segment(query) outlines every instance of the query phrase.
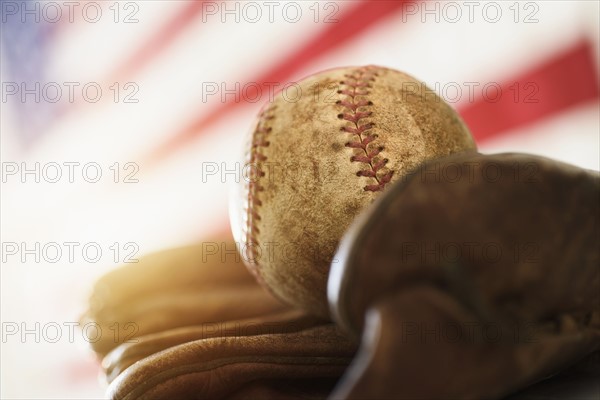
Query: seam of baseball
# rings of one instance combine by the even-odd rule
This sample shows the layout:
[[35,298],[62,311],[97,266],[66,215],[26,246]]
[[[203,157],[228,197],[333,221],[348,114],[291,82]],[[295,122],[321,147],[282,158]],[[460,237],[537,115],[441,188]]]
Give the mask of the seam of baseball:
[[[369,109],[373,106],[373,102],[366,99],[370,92],[369,90],[378,75],[374,67],[368,66],[355,69],[350,73],[344,74],[345,80],[341,81],[342,88],[336,92],[347,96],[335,103],[344,107],[344,112],[338,114],[338,118],[350,122],[341,128],[340,131],[354,135],[356,140],[347,142],[344,146],[354,149],[361,149],[364,154],[354,154],[349,161],[364,164],[365,169],[361,169],[355,174],[359,177],[366,177],[374,179],[376,183],[364,186],[363,190],[375,192],[383,190],[386,184],[390,182],[394,171],[382,172],[389,160],[381,157],[381,152],[385,149],[381,145],[373,149],[371,145],[379,135],[370,132],[375,125],[374,121],[360,125],[362,119],[372,117],[373,111]],[[365,107],[369,111],[364,111]],[[362,99],[358,100],[359,95]]]
[[262,277],[258,270],[258,244],[257,236],[260,232],[256,224],[261,218],[258,212],[258,207],[262,205],[259,194],[264,191],[264,187],[260,183],[261,178],[266,176],[260,165],[268,159],[262,152],[262,149],[268,147],[270,143],[267,138],[272,129],[269,123],[274,117],[277,106],[270,106],[260,114],[256,127],[252,135],[250,151],[250,156],[249,165],[254,166],[253,170],[256,171],[256,176],[248,181],[248,195],[245,213],[247,218],[244,236],[247,254],[247,259],[252,266],[251,271],[258,280],[262,282]]

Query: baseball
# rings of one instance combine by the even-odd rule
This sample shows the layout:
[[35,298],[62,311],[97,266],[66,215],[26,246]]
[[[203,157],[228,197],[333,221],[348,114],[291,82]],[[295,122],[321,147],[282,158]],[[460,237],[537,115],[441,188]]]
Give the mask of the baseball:
[[453,109],[421,82],[402,72],[377,66],[363,66],[332,69],[308,77],[297,83],[286,85],[261,111],[253,128],[246,148],[242,180],[232,195],[231,210],[232,229],[247,266],[259,281],[278,297],[286,302],[325,317],[329,316],[326,289],[330,264],[339,262],[334,256],[338,243],[356,215],[389,186],[425,161],[453,153],[475,150],[476,146],[467,128]]

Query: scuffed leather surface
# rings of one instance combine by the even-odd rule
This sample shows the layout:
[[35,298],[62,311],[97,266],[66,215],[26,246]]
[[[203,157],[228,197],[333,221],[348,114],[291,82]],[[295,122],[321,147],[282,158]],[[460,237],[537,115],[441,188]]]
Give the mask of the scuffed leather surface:
[[330,264],[339,241],[355,216],[378,196],[379,192],[365,191],[364,186],[375,183],[373,178],[357,175],[358,170],[370,167],[351,161],[351,157],[365,153],[361,150],[347,147],[346,142],[356,140],[356,136],[340,130],[354,124],[338,117],[350,111],[340,103],[348,96],[342,92],[354,75],[366,70],[377,73],[369,85],[358,89],[368,91],[367,95],[356,95],[356,101],[371,101],[372,105],[358,107],[356,112],[373,112],[370,116],[362,118],[358,125],[375,124],[369,132],[378,136],[366,148],[367,152],[376,151],[380,146],[384,148],[372,163],[388,159],[384,170],[393,172],[392,183],[424,161],[462,151],[475,149],[475,144],[468,130],[454,110],[425,85],[407,74],[387,68],[369,66],[332,69],[306,78],[288,90],[280,93],[263,110],[250,139],[246,163],[253,163],[252,148],[259,148],[262,158],[253,164],[265,175],[240,180],[242,186],[232,202],[232,225],[236,241],[261,248],[259,256],[247,257],[250,267],[267,287],[282,300],[322,316],[328,316],[326,285]]

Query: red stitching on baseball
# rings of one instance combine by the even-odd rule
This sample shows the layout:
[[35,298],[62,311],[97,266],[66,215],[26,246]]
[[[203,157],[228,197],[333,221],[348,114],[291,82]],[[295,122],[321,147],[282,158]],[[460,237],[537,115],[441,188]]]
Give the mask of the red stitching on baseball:
[[384,148],[380,146],[374,149],[369,145],[377,138],[376,134],[369,133],[376,124],[371,122],[360,124],[362,119],[372,117],[373,111],[359,111],[358,108],[371,107],[373,103],[365,99],[358,99],[357,96],[366,96],[370,94],[371,83],[378,75],[374,68],[369,67],[355,69],[352,73],[343,75],[346,79],[339,83],[345,86],[337,92],[346,96],[343,100],[338,100],[337,104],[345,107],[345,112],[338,114],[338,118],[349,122],[352,124],[341,127],[341,131],[355,135],[358,140],[346,142],[345,146],[354,149],[360,149],[365,153],[351,156],[350,161],[365,164],[366,168],[358,171],[356,176],[372,178],[377,182],[363,187],[365,191],[382,191],[386,184],[390,182],[393,175],[393,171],[381,174],[381,170],[387,164],[388,159],[379,157]]
[[[257,221],[261,220],[257,208],[263,204],[259,197],[260,192],[264,191],[264,187],[260,183],[260,178],[266,175],[260,168],[260,164],[266,161],[267,157],[261,151],[270,145],[267,137],[273,129],[266,125],[273,119],[276,106],[270,106],[259,115],[257,124],[252,136],[252,141],[250,149],[250,158],[249,165],[253,166],[257,173],[248,184],[248,201],[246,207],[245,213],[247,220],[244,228],[245,244],[247,255],[247,260],[256,266],[258,264],[257,259],[259,255],[258,248],[258,242],[255,236],[261,232],[257,226]],[[258,279],[263,280],[255,267],[251,270]]]

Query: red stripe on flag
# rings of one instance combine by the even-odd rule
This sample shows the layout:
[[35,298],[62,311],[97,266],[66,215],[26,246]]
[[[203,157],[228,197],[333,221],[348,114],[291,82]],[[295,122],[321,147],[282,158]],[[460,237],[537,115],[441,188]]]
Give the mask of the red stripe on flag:
[[366,0],[357,6],[348,10],[336,23],[327,24],[325,29],[316,37],[302,47],[293,55],[266,73],[257,82],[263,82],[272,81],[284,83],[296,72],[315,59],[331,50],[340,46],[352,38],[360,34],[379,21],[412,1],[370,1]]
[[531,123],[581,103],[599,98],[598,75],[597,68],[595,64],[593,44],[588,41],[584,40],[532,70],[501,85],[501,95],[497,97],[495,89],[490,89],[487,98],[482,97],[471,104],[460,110],[460,114],[471,130],[477,141],[482,141],[504,131]]
[[[147,65],[169,46],[181,32],[188,25],[201,13],[203,4],[208,2],[203,0],[197,1],[188,1],[184,7],[165,25],[161,28],[141,47],[123,63],[109,74],[103,82],[102,87],[109,87],[123,81]],[[56,121],[70,113],[75,113],[81,106],[87,104],[79,96],[75,101],[62,107],[57,114]],[[100,97],[100,102],[110,102],[111,96]]]
[[156,32],[155,32],[151,38],[122,64],[111,74],[110,82],[122,79],[133,74],[146,65],[172,43],[175,39],[201,12],[206,1],[195,1],[187,2],[185,7],[182,8],[169,22]]
[[[296,73],[313,60],[338,47],[362,33],[375,24],[412,1],[372,1],[364,0],[341,15],[337,23],[327,24],[320,34],[300,48],[288,58],[262,75],[249,80],[247,82],[255,82],[261,85],[268,82],[276,82],[285,83]],[[156,162],[183,146],[187,142],[201,135],[207,127],[234,111],[239,107],[246,105],[247,101],[221,103],[212,113],[201,117],[174,134],[169,140],[154,151],[149,158],[149,162]]]

